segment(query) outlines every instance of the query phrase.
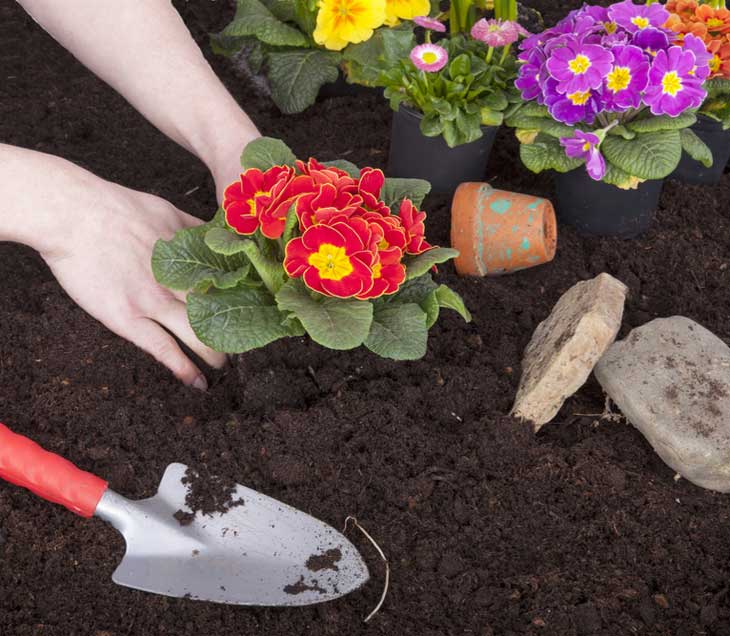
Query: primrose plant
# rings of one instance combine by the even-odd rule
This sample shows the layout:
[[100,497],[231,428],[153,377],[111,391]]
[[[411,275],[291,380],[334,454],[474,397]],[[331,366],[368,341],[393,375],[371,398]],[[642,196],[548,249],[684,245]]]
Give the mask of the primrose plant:
[[666,8],[671,14],[666,26],[677,34],[677,42],[681,43],[688,34],[701,38],[710,54],[710,75],[704,85],[708,95],[698,112],[722,123],[723,129],[730,129],[730,12],[725,5],[725,0],[715,0],[706,4],[699,3],[694,0],[668,0]]
[[212,38],[214,51],[224,55],[234,55],[242,51],[252,73],[263,73],[270,84],[272,98],[283,113],[298,113],[313,104],[322,85],[336,81],[341,70],[353,82],[368,84],[374,79],[370,60],[411,37],[410,29],[398,26],[401,20],[407,20],[430,11],[430,0],[237,0],[237,10],[232,22]]
[[471,318],[460,296],[444,285],[437,285],[432,278],[433,267],[458,255],[456,250],[431,246],[425,238],[425,213],[418,209],[430,187],[427,182],[409,179],[386,179],[380,170],[369,168],[359,169],[345,161],[322,164],[315,160],[299,161],[281,141],[264,137],[248,145],[242,156],[243,174],[225,190],[223,206],[211,223],[178,232],[171,241],[158,241],[151,260],[154,274],[160,284],[176,290],[191,290],[187,297],[189,322],[200,340],[218,352],[241,353],[286,337],[307,335],[316,342],[331,349],[345,350],[363,345],[380,356],[399,360],[416,359],[425,355],[428,333],[443,307],[457,310],[467,321]]
[[606,7],[587,6],[572,12],[554,27],[524,40],[521,44],[519,77],[516,82],[525,103],[507,118],[506,123],[516,129],[522,162],[535,173],[549,168],[564,173],[584,165],[592,178],[625,189],[636,188],[645,180],[661,179],[672,173],[679,163],[683,149],[692,157],[708,166],[712,163],[711,150],[688,128],[698,120],[695,113],[707,96],[703,83],[709,77],[711,56],[701,38],[689,33],[679,41],[675,32],[666,27],[669,13],[662,4],[637,4],[627,0]]
[[[405,105],[421,114],[420,130],[426,137],[442,136],[450,148],[474,141],[483,136],[482,126],[497,126],[502,123],[505,111],[519,103],[519,94],[512,84],[518,72],[512,46],[521,37],[529,35],[527,31],[515,21],[482,18],[473,22],[468,33],[457,32],[442,36],[438,42],[433,42],[433,33],[445,34],[447,27],[442,21],[448,14],[435,17],[421,16],[414,19],[415,24],[425,29],[425,42],[417,45],[414,38],[409,52],[402,51],[379,58],[381,69],[378,84],[385,88],[385,95],[394,111]],[[460,15],[460,7],[475,3],[452,3],[452,15],[456,10],[461,24],[467,18]],[[474,15],[467,10],[466,15]]]

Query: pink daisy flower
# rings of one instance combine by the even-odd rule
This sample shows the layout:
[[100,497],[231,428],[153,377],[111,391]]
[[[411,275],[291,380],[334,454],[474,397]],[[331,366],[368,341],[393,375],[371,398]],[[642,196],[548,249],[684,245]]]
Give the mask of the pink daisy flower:
[[441,22],[433,18],[426,16],[420,16],[413,18],[413,22],[417,25],[424,28],[432,31],[441,32],[446,32],[446,26]]
[[510,45],[517,41],[521,32],[516,23],[511,21],[505,21],[493,19],[487,20],[483,18],[475,23],[471,31],[471,36],[475,39],[483,42],[490,47],[501,47]]
[[437,45],[429,43],[425,43],[413,48],[410,54],[410,59],[418,69],[428,72],[436,72],[442,69],[448,63],[448,52],[443,48]]

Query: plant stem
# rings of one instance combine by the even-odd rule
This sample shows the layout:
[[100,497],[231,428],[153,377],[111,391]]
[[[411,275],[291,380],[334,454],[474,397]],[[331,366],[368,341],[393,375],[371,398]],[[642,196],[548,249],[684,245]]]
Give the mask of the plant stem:
[[490,46],[487,53],[485,60],[488,65],[491,61],[494,53],[494,47]]
[[510,52],[511,48],[511,44],[503,48],[503,52],[500,58],[500,66],[502,66]]

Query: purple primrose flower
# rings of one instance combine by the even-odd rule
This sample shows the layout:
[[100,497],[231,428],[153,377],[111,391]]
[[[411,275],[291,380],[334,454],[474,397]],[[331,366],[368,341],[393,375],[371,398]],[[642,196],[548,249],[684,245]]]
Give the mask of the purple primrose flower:
[[670,44],[669,34],[666,30],[649,27],[636,32],[632,39],[632,43],[653,57],[661,50],[666,50]]
[[557,91],[557,81],[550,77],[545,85],[545,102],[552,117],[558,121],[572,126],[580,121],[592,124],[595,119],[595,114],[601,110],[598,92],[592,90],[580,91],[564,94]]
[[601,181],[606,173],[606,166],[605,161],[599,149],[601,139],[595,134],[575,129],[573,137],[564,137],[560,138],[560,143],[564,147],[567,156],[573,158],[581,158],[585,160],[587,172],[591,178],[597,181]]
[[611,70],[613,56],[611,52],[596,44],[583,44],[576,38],[566,39],[565,46],[555,49],[547,61],[547,68],[551,75],[558,83],[557,90],[562,93],[569,94],[589,91],[600,87],[606,74]]
[[666,22],[670,15],[663,5],[656,3],[648,5],[644,4],[637,5],[630,0],[624,0],[623,2],[615,3],[608,8],[608,13],[611,20],[621,27],[633,33],[651,27],[660,27]]
[[695,54],[690,50],[684,50],[678,46],[672,46],[666,51],[660,51],[655,57],[649,73],[649,84],[644,95],[644,101],[651,109],[652,114],[657,115],[665,114],[674,117],[691,108],[698,108],[707,96],[702,87],[702,80],[695,75],[696,61]]
[[693,52],[695,56],[695,63],[694,74],[699,80],[704,80],[709,76],[711,71],[710,67],[710,63],[714,56],[707,50],[707,46],[701,38],[691,34],[686,34],[684,40],[684,50]]
[[614,58],[613,67],[606,76],[604,84],[603,95],[605,106],[608,110],[621,111],[631,108],[637,108],[641,105],[642,93],[647,86],[650,65],[646,56],[640,48],[632,45],[614,47],[612,51]]

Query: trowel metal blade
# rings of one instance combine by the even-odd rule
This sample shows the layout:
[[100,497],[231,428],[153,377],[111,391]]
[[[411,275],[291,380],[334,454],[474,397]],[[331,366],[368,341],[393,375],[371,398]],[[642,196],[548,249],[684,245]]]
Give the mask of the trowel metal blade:
[[198,511],[190,525],[182,525],[174,515],[179,510],[190,512],[185,503],[189,487],[181,482],[188,468],[181,464],[171,464],[166,471],[156,496],[142,501],[130,501],[109,490],[97,507],[97,515],[108,520],[125,536],[127,552],[112,578],[120,585],[164,595],[231,604],[266,606],[296,606],[324,602],[344,595],[363,585],[369,578],[368,570],[356,548],[339,532],[314,518],[283,503],[240,485],[236,489],[233,500],[242,499],[243,503],[224,512],[206,516]]

